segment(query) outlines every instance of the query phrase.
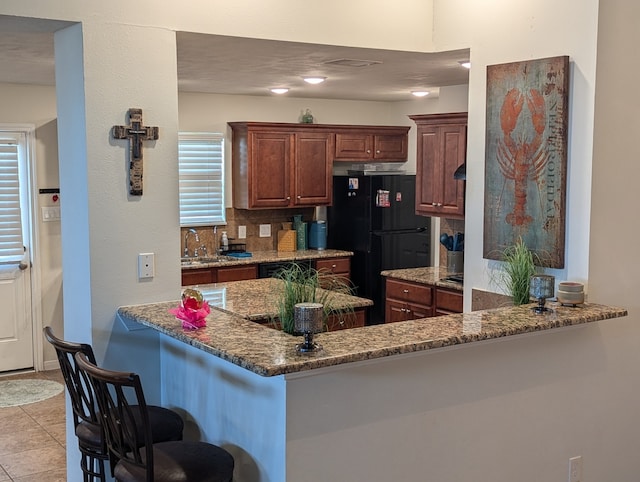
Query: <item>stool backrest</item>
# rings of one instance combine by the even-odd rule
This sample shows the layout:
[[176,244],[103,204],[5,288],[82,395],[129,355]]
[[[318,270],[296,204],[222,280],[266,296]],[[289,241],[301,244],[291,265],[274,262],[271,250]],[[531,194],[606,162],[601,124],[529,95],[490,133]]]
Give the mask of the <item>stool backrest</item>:
[[[82,353],[77,353],[76,360],[80,375],[93,386],[101,415],[108,448],[112,458],[112,467],[117,460],[131,468],[146,472],[146,480],[150,482],[154,481],[153,464],[153,441],[147,406],[139,376],[133,373],[108,370],[99,367]],[[134,416],[133,405],[138,405],[139,417]],[[131,449],[131,447],[142,447],[139,449]],[[139,428],[136,423],[142,424]]]
[[94,354],[91,345],[67,341],[57,338],[49,325],[42,330],[46,339],[55,349],[63,377],[70,397],[74,418],[74,426],[77,426],[80,420],[98,425],[101,423],[97,414],[97,407],[94,393],[91,386],[84,383],[78,372],[78,369],[75,358],[75,353],[83,353],[92,364],[96,363]]

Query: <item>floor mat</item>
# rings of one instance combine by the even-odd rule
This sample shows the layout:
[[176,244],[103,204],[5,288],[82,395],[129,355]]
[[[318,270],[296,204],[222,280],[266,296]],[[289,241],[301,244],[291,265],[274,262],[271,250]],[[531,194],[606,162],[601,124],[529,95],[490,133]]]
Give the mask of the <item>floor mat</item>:
[[41,379],[27,379],[23,380],[12,380],[0,381],[0,408],[18,406],[38,402],[54,396],[62,392],[64,388],[62,384],[54,381]]

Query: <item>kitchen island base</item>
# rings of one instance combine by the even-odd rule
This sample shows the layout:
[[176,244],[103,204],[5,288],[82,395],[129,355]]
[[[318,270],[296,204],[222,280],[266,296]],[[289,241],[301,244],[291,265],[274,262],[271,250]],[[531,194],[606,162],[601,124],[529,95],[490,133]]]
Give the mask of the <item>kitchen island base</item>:
[[615,370],[622,370],[623,355],[610,356],[602,339],[610,339],[627,319],[555,329],[440,349],[398,355],[281,375],[264,377],[163,334],[161,338],[161,371],[163,404],[183,409],[187,422],[187,435],[218,444],[231,452],[236,460],[235,482],[281,482],[425,480],[447,482],[466,480],[490,480],[494,482],[565,480],[567,459],[579,453],[586,459],[608,456],[598,451],[599,441],[615,435],[615,427],[608,426],[609,390],[616,386]]

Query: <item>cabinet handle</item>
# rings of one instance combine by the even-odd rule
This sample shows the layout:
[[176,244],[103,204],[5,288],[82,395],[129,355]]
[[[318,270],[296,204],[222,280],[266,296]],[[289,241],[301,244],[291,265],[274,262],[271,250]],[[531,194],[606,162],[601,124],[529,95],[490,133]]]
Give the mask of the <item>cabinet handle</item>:
[[376,153],[379,154],[382,152],[379,150],[377,150]]
[[370,149],[366,149],[368,150],[366,151],[368,154],[372,152],[371,151]]
[[433,202],[432,201],[432,206],[437,206],[437,203]]
[[409,290],[407,289],[403,289],[403,293],[408,294],[409,292]]
[[290,196],[287,196],[286,199],[289,200],[291,199]]
[[332,270],[333,270],[338,266],[336,264],[332,264]]
[[437,206],[440,207],[444,204],[441,203],[438,203]]
[[297,199],[301,199],[301,196],[299,195],[298,194]]

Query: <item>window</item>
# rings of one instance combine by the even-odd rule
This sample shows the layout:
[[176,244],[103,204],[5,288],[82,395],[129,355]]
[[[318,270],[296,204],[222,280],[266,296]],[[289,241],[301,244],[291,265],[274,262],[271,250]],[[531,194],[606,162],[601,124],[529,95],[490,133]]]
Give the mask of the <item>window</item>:
[[[23,260],[25,253],[25,240],[23,236],[23,227],[28,227],[28,210],[21,209],[21,203],[28,207],[28,189],[21,190],[21,178],[27,177],[26,160],[28,145],[26,132],[6,130],[0,129],[0,264],[17,264]],[[22,185],[27,186],[26,182]]]
[[224,197],[224,138],[222,134],[210,133],[179,133],[179,147],[178,151],[179,165],[179,186],[180,226],[194,226],[226,224]]

